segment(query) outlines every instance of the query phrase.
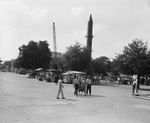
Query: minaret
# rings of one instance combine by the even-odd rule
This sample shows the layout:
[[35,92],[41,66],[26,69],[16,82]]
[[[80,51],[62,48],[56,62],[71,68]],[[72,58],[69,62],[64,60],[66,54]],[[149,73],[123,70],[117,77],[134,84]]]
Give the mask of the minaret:
[[93,23],[92,16],[90,13],[90,17],[88,23],[87,34],[86,38],[87,36],[87,45],[88,53],[87,66],[87,72],[86,70],[87,74],[90,74],[88,75],[92,74],[91,67],[91,60],[92,46],[92,42],[93,34],[92,36],[93,28]]
[[87,48],[91,50],[92,52],[92,42],[93,34],[92,36],[93,28],[93,24],[92,15],[90,13],[90,17],[88,23],[87,34],[86,38],[87,36]]

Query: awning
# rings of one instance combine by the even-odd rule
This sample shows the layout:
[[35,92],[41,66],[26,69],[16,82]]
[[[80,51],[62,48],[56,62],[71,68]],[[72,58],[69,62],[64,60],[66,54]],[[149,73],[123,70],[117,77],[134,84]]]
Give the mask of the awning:
[[106,72],[102,75],[104,76],[115,77],[115,75],[111,72]]
[[43,70],[43,68],[37,68],[39,69],[34,70],[38,72],[39,71]]
[[63,75],[76,74],[87,74],[85,72],[77,71],[68,71],[64,73],[62,73]]

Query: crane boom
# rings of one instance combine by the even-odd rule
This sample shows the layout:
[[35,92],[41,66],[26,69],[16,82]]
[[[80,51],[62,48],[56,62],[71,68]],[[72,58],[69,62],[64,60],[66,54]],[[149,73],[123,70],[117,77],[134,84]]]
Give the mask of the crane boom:
[[54,49],[54,53],[55,61],[57,64],[57,51],[56,40],[56,36],[55,23],[53,21],[53,37]]

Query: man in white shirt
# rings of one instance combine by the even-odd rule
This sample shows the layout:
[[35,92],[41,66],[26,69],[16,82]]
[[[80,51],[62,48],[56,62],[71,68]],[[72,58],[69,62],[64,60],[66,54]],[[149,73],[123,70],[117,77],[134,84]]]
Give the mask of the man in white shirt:
[[57,99],[60,99],[59,96],[61,92],[62,99],[65,99],[63,92],[63,89],[61,89],[65,87],[62,85],[63,79],[61,76],[60,79],[58,81],[58,88]]
[[138,85],[137,81],[138,83],[137,76],[138,75],[134,75],[133,77],[132,90],[132,94],[134,94],[135,90],[137,94],[138,92],[137,83]]

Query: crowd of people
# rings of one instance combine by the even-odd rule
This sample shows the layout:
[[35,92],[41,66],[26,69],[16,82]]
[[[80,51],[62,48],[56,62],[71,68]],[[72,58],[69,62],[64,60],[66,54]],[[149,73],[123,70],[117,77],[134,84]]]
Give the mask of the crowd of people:
[[73,86],[75,90],[74,93],[74,95],[78,96],[78,95],[82,93],[82,94],[87,95],[87,94],[91,95],[91,93],[92,79],[89,77],[86,78],[75,76],[73,80]]
[[[83,94],[85,96],[89,94],[90,96],[91,94],[92,81],[91,77],[85,77],[87,78],[76,76],[74,76],[73,83],[74,91],[74,95],[77,96],[81,94]],[[64,86],[62,85],[63,81],[63,79],[64,78],[60,77],[57,84],[58,86],[58,90],[57,97],[55,98],[60,99],[59,96],[61,93],[62,99],[65,99],[63,91]]]
[[[86,77],[74,76],[73,83],[74,91],[74,95],[77,96],[81,94],[83,94],[85,96],[89,94],[90,96],[91,94],[92,81],[91,77]],[[64,78],[60,77],[57,84],[58,86],[58,90],[57,97],[55,98],[60,99],[59,96],[61,93],[62,99],[65,99],[63,92],[63,90],[64,86],[62,85],[63,81],[63,79]],[[138,86],[137,81],[138,83],[137,75],[135,75],[133,76],[132,91],[132,95],[138,95],[138,89],[137,84]]]

